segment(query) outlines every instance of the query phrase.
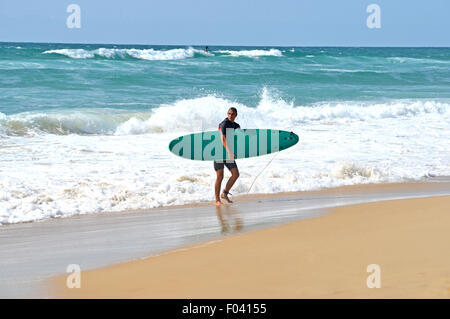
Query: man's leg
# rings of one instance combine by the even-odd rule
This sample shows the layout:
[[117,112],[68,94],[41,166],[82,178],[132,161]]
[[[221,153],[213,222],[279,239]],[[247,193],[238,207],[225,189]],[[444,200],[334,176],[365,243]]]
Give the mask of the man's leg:
[[239,172],[237,167],[233,167],[230,171],[231,171],[232,175],[229,179],[224,189],[224,193],[220,196],[225,199],[229,202],[231,203],[232,201],[227,197],[228,193],[236,181],[239,177]]
[[218,205],[222,204],[220,198],[220,191],[224,173],[224,169],[222,168],[223,169],[216,170],[216,174],[215,191],[216,205]]

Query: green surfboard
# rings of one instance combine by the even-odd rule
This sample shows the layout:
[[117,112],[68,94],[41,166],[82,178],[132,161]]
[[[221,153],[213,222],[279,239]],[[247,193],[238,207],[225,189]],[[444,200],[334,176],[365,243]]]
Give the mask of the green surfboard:
[[[231,150],[234,150],[235,159],[240,159],[264,155],[284,150],[294,145],[299,141],[299,137],[295,133],[281,130],[263,129],[236,129],[227,131],[227,142]],[[223,161],[228,160],[228,154],[222,143],[221,138],[220,131],[208,131],[181,136],[172,140],[169,144],[169,150],[176,155],[184,158],[193,160],[210,161],[210,160]]]

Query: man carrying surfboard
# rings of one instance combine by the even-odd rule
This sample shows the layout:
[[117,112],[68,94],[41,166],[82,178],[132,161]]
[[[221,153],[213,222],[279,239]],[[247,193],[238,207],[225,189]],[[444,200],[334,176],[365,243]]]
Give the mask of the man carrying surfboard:
[[[240,125],[234,121],[237,116],[237,108],[232,107],[228,110],[227,117],[219,125],[219,129],[222,143],[227,151],[229,160],[225,161],[214,161],[214,168],[216,172],[215,194],[216,202],[216,206],[222,205],[221,198],[226,200],[227,202],[232,203],[232,201],[228,197],[229,192],[231,188],[239,177],[239,171],[236,163],[234,159],[234,153],[230,149],[228,145],[226,137],[227,129],[239,129]],[[220,196],[220,191],[223,178],[224,174],[224,166],[226,166],[230,171],[232,175],[229,179],[224,189],[222,194]]]

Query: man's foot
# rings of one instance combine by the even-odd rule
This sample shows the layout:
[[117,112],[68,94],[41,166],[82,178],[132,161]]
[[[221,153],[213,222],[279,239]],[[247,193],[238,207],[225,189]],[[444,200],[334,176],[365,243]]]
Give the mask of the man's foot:
[[229,203],[233,203],[228,197],[229,192],[224,190],[222,194],[221,193],[221,198],[224,199]]
[[216,200],[215,204],[216,206],[220,206],[224,204],[219,200]]

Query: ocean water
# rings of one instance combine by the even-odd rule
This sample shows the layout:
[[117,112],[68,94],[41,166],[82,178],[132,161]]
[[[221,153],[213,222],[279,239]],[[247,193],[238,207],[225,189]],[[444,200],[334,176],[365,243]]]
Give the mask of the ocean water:
[[[0,224],[5,224],[82,214],[156,207],[213,200],[214,173],[212,162],[189,161],[175,156],[168,151],[168,141],[182,134],[213,129],[225,118],[227,109],[232,106],[238,109],[237,122],[244,128],[277,128],[291,130],[300,135],[300,142],[295,147],[279,153],[258,178],[250,192],[261,193],[308,190],[345,185],[415,180],[450,175],[450,48],[376,48],[210,47],[207,53],[200,47],[169,46],[0,43]],[[275,155],[238,160],[241,175],[231,192],[236,195],[247,193],[254,179]]]

